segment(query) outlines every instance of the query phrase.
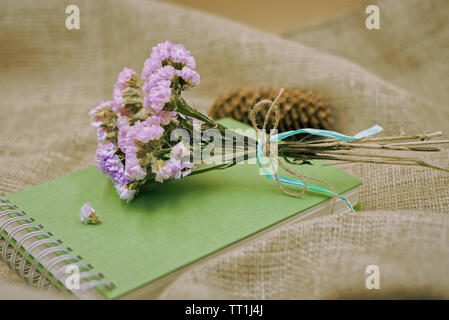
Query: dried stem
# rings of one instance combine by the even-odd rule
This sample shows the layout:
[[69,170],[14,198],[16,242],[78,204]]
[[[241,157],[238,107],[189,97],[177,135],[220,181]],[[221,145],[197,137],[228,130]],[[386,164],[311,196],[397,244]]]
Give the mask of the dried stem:
[[[427,134],[404,135],[397,136],[377,137],[372,137],[364,138],[360,140],[358,140],[358,143],[382,142],[388,141],[407,140],[421,140],[419,141],[429,140],[435,137],[441,136],[442,132],[440,131],[439,131]],[[336,139],[322,139],[324,140],[320,140],[309,142],[311,144],[317,144],[331,142],[336,141],[340,141]]]
[[[355,142],[347,142],[330,139],[324,139],[320,141],[306,142],[302,141],[281,143],[278,147],[280,156],[293,159],[297,161],[305,161],[313,159],[318,159],[339,161],[356,163],[357,162],[381,164],[404,165],[410,165],[426,167],[446,172],[449,172],[449,169],[430,164],[419,158],[390,155],[379,153],[373,154],[358,152],[356,150],[377,150],[419,152],[436,152],[441,150],[439,148],[424,146],[430,144],[440,144],[449,143],[449,140],[441,140],[427,141],[433,137],[440,136],[442,132],[436,132],[428,134],[422,134],[403,136],[395,136],[375,138],[367,138],[359,140]],[[420,141],[386,144],[372,143],[375,142],[381,142],[403,140],[409,140],[412,139],[419,139]]]
[[[422,151],[431,152],[440,151],[440,148],[428,147],[413,146],[413,144],[419,144],[419,142],[411,143],[410,142],[410,146],[405,145],[386,144],[379,144],[369,143],[371,144],[361,143],[364,141],[360,140],[356,142],[347,142],[337,141],[318,144],[314,143],[300,142],[288,142],[281,145],[286,147],[284,148],[305,149],[309,149],[310,151],[327,150],[347,150],[356,148],[363,149],[376,149],[381,150],[404,151]],[[437,144],[449,143],[449,140],[438,140]]]
[[395,145],[393,146],[404,145],[420,145],[437,144],[442,144],[449,143],[449,140],[430,140],[428,141],[418,141],[406,142],[389,144],[390,146]]
[[[433,165],[428,163],[421,159],[415,159],[415,161],[406,162],[404,161],[396,161],[378,160],[380,161],[373,159],[353,159],[336,158],[331,160],[341,161],[345,163],[364,163],[383,164],[402,165],[421,166],[434,169],[445,172],[449,173],[449,169]],[[326,165],[334,165],[339,163],[326,163],[328,164],[323,164]]]
[[441,131],[431,133],[427,134],[403,135],[397,136],[377,137],[365,138],[360,140],[359,142],[374,142],[387,141],[408,140],[419,140],[423,141],[424,140],[428,140],[442,135]]

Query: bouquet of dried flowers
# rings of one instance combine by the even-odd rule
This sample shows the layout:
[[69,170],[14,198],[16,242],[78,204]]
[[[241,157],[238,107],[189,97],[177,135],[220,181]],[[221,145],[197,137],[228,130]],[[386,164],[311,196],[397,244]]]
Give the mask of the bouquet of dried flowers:
[[[401,150],[414,151],[438,151],[439,149],[427,146],[428,140],[440,134],[436,133],[424,135],[371,138],[369,136],[380,131],[380,127],[376,126],[354,136],[350,137],[331,131],[311,129],[302,129],[279,134],[275,131],[278,121],[269,135],[265,135],[267,120],[254,137],[229,130],[198,110],[184,99],[184,91],[199,84],[201,75],[195,70],[196,64],[194,57],[184,46],[167,41],[154,47],[149,58],[145,62],[140,80],[133,69],[125,68],[119,75],[113,91],[113,99],[102,102],[89,113],[93,118],[92,125],[97,134],[98,146],[96,153],[96,164],[100,171],[112,180],[121,199],[131,201],[145,184],[163,182],[209,171],[226,168],[248,159],[257,159],[258,166],[263,166],[262,161],[268,159],[269,170],[263,169],[263,174],[276,181],[284,192],[296,196],[301,196],[308,188],[336,195],[331,186],[332,192],[306,184],[305,179],[317,180],[312,177],[306,177],[281,163],[280,158],[292,164],[305,164],[314,159],[408,165],[419,165],[449,172],[449,170],[431,165],[417,158],[400,157],[378,154],[363,154],[354,149]],[[261,101],[251,108],[250,117],[256,130],[255,114],[260,107],[268,103],[267,118],[273,115],[279,121],[279,111],[275,101]],[[299,133],[306,133],[326,138],[318,140],[276,143],[284,138]],[[278,165],[299,178],[299,181],[278,176],[276,172]],[[291,184],[303,187],[302,193],[293,193],[283,188],[281,184]],[[405,139],[418,141],[401,143],[392,142]],[[440,140],[435,142],[442,143],[447,141]]]

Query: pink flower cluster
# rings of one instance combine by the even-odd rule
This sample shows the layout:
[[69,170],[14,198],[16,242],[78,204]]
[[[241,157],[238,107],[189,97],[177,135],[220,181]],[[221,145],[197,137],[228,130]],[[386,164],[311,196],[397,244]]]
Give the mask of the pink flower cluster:
[[190,150],[181,142],[173,147],[170,153],[170,159],[166,161],[158,160],[152,164],[152,172],[156,174],[155,181],[162,182],[171,178],[180,179],[178,178],[184,177],[191,173],[191,169],[193,168],[193,164],[189,160],[190,154]]
[[96,164],[100,172],[107,175],[113,181],[117,191],[121,198],[129,201],[133,199],[137,191],[138,186],[150,180],[161,182],[172,178],[178,179],[191,173],[193,165],[190,161],[190,149],[180,142],[173,146],[169,140],[171,131],[179,123],[178,117],[182,115],[164,108],[171,99],[173,94],[180,95],[185,88],[199,84],[200,76],[195,70],[195,60],[184,46],[166,41],[153,48],[150,58],[146,60],[142,73],[142,77],[144,81],[142,88],[134,70],[125,67],[119,75],[113,91],[113,100],[103,102],[88,113],[93,117],[92,126],[97,131],[98,145],[96,156]]
[[168,63],[170,62],[184,65],[189,67],[195,70],[196,64],[195,59],[187,49],[181,44],[174,44],[168,41],[163,42],[154,47],[153,48],[149,58],[145,61],[144,66],[142,73],[142,79],[146,80],[155,71],[163,66],[163,63]]
[[116,83],[114,87],[113,94],[114,99],[112,103],[112,109],[116,112],[122,115],[128,115],[129,113],[125,108],[125,101],[124,94],[127,92],[131,85],[135,84],[136,78],[136,73],[133,69],[125,67],[119,75]]
[[131,200],[134,196],[137,190],[131,190],[126,187],[131,181],[131,180],[125,169],[123,164],[116,154],[117,149],[115,145],[111,142],[106,144],[100,142],[97,149],[96,154],[96,164],[100,172],[107,175],[113,182],[119,195],[121,199]]
[[141,180],[145,178],[147,173],[145,168],[141,168],[137,154],[138,148],[136,144],[137,140],[143,143],[146,143],[151,140],[157,140],[161,138],[164,132],[164,130],[161,125],[161,119],[156,116],[152,116],[143,121],[138,121],[132,126],[130,126],[126,117],[119,118],[118,123],[119,132],[118,139],[118,146],[125,155],[125,170],[129,177],[134,180]]
[[103,143],[105,141],[107,134],[106,130],[102,127],[103,121],[104,121],[104,117],[99,115],[105,108],[110,108],[113,102],[109,101],[103,101],[96,107],[89,112],[90,116],[94,117],[92,122],[91,125],[93,127],[97,134],[97,138],[99,142]]
[[176,44],[166,41],[153,48],[150,56],[145,62],[142,74],[142,78],[145,82],[143,86],[143,91],[145,95],[143,105],[146,110],[158,113],[162,110],[166,103],[170,101],[172,91],[173,77],[177,76],[185,82],[187,86],[193,86],[198,85],[200,81],[200,74],[194,70],[196,64],[194,59],[190,52],[181,44]]

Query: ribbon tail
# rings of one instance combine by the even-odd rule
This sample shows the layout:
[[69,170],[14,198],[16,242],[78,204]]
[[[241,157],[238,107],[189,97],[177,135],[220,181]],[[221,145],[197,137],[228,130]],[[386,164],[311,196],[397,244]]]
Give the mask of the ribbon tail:
[[[381,132],[383,128],[377,124],[352,136],[347,136],[334,131],[316,129],[308,128],[285,132],[271,136],[270,141],[280,141],[288,137],[298,134],[303,133],[341,140],[342,141],[355,141]],[[278,176],[279,182],[285,184],[303,187],[305,186],[310,189],[333,196],[334,192],[326,189],[304,183],[298,180],[280,176]],[[261,168],[265,176],[275,181],[277,179],[268,171],[262,167],[262,162],[261,160],[264,155],[262,151],[261,141],[259,138],[257,149],[257,159],[259,167]],[[343,200],[354,213],[355,210],[347,198],[336,193],[335,196]]]
[[383,128],[377,124],[367,129],[360,132],[355,135],[354,134],[354,138],[359,139],[365,138],[366,137],[371,136],[380,132],[383,131]]
[[[303,182],[298,180],[280,176],[281,177],[278,177],[280,183],[288,185],[290,185],[302,187],[306,186],[308,189],[312,190],[329,195],[335,195],[332,191],[312,185],[308,184],[303,185],[305,184]],[[356,212],[355,211],[352,205],[349,200],[345,197],[341,195],[337,194],[335,194],[336,197],[344,201],[348,206],[351,210],[352,212]],[[276,181],[275,177],[265,169],[263,167],[262,169],[266,177],[274,181]]]
[[347,136],[337,132],[328,130],[324,130],[308,128],[285,132],[275,135],[270,138],[270,141],[280,141],[288,137],[299,134],[303,133],[307,133],[313,135],[319,136],[336,139],[343,141],[355,141],[378,133],[384,130],[382,127],[376,124],[370,128],[362,131],[358,133],[353,136]]

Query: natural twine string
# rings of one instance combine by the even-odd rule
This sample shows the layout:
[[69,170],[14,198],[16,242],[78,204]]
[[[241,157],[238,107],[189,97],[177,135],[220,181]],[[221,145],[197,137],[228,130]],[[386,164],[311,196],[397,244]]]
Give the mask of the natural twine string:
[[322,179],[301,174],[287,167],[281,162],[279,158],[277,160],[277,164],[287,172],[299,178],[299,179],[304,185],[302,192],[293,192],[286,189],[279,180],[279,177],[274,167],[274,161],[273,156],[269,153],[270,147],[270,139],[275,131],[277,130],[280,119],[280,111],[277,102],[285,89],[281,88],[278,95],[273,101],[265,99],[258,102],[249,110],[249,118],[259,137],[260,131],[257,125],[256,116],[258,110],[264,105],[268,104],[270,105],[264,120],[262,131],[264,133],[266,132],[266,128],[272,112],[275,116],[274,124],[266,138],[264,147],[265,153],[268,156],[275,180],[279,188],[283,193],[293,197],[302,197],[307,190],[305,179],[308,179],[326,184],[331,190],[333,194],[333,199],[331,209],[331,213],[333,213],[335,208],[335,204],[337,197],[334,187],[328,182]]

